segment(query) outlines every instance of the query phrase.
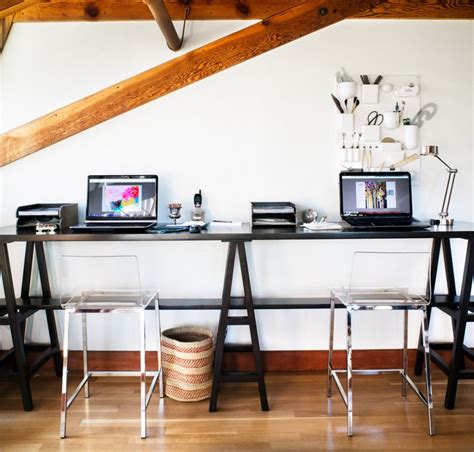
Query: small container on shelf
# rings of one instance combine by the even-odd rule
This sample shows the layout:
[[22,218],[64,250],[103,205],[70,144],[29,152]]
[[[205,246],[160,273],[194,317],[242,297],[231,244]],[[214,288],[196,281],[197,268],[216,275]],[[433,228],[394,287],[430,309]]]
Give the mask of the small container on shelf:
[[361,141],[365,142],[380,142],[381,130],[379,125],[367,125],[361,127],[362,133]]
[[368,84],[364,84],[363,86],[362,84],[362,103],[365,104],[375,104],[379,102],[379,85]]
[[380,150],[384,152],[393,152],[400,151],[402,150],[400,142],[382,142],[380,145]]
[[339,114],[339,127],[342,132],[353,132],[354,128],[354,114],[349,113],[345,113],[343,114]]
[[400,125],[400,112],[396,111],[391,111],[393,112],[384,112],[383,115],[384,119],[383,122],[383,126],[385,129],[392,130],[397,129]]
[[403,128],[403,138],[404,146],[406,150],[412,150],[417,149],[418,145],[418,137],[419,129],[417,125],[404,125]]
[[358,87],[356,82],[352,81],[348,81],[344,82],[341,82],[337,84],[337,91],[339,99],[344,100],[353,98],[357,95],[357,91]]

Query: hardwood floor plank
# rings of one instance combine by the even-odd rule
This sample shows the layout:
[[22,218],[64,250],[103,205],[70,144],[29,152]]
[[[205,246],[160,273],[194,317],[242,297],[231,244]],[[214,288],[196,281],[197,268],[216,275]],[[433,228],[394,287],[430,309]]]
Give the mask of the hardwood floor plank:
[[[462,451],[474,450],[474,383],[469,381],[460,383],[456,410],[447,411],[443,406],[446,378],[440,371],[434,369],[435,420],[438,434],[434,437],[428,437],[426,411],[415,395],[409,391],[407,397],[402,397],[400,379],[397,375],[369,376],[356,376],[354,384],[354,438],[347,438],[345,406],[336,392],[330,400],[325,396],[326,376],[324,372],[268,373],[266,377],[271,411],[261,412],[254,383],[224,384],[220,397],[219,412],[208,413],[208,401],[193,403],[181,403],[167,398],[160,400],[157,393],[152,399],[148,413],[148,439],[142,440],[139,436],[139,386],[137,378],[93,378],[91,382],[91,399],[85,400],[81,394],[68,413],[68,439],[59,440],[59,414],[60,380],[49,371],[32,380],[32,387],[35,398],[35,411],[23,412],[19,392],[15,382],[0,382],[0,450],[45,451],[84,450],[117,451],[126,450],[206,451],[313,450],[379,450],[398,449],[419,450],[438,449]],[[80,382],[80,375],[72,371],[71,384]],[[422,383],[424,379],[416,377],[416,381]]]

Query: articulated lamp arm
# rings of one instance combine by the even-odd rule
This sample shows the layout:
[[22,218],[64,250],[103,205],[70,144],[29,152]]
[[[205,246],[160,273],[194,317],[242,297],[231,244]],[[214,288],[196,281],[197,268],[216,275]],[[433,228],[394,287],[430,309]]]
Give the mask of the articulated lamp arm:
[[453,224],[454,220],[450,218],[448,212],[452,194],[455,178],[458,170],[450,166],[443,160],[439,157],[438,152],[438,147],[430,145],[431,146],[425,146],[422,151],[422,155],[430,155],[436,157],[447,168],[448,174],[448,179],[446,187],[441,210],[440,214],[440,225],[445,226],[449,226]]

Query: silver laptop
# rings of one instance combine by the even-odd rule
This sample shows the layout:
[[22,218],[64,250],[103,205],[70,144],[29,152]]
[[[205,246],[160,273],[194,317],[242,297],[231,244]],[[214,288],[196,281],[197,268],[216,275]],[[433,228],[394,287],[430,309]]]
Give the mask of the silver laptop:
[[411,176],[409,172],[351,172],[340,172],[340,210],[341,218],[355,228],[362,229],[396,229],[401,228],[422,229],[430,227],[429,223],[421,222],[413,218],[411,182]]
[[139,232],[157,223],[158,188],[158,177],[154,175],[90,175],[88,179],[86,218],[85,223],[70,227],[74,231],[112,232],[128,230]]

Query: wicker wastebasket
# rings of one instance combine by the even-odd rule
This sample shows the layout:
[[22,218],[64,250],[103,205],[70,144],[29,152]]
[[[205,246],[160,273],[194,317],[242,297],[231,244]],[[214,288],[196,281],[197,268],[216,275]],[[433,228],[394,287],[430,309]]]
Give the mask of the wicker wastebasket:
[[206,399],[210,397],[212,384],[213,352],[213,332],[206,328],[190,326],[184,326],[164,330],[161,337],[162,349],[162,363],[164,375],[165,394],[172,399],[185,402],[192,402]]

